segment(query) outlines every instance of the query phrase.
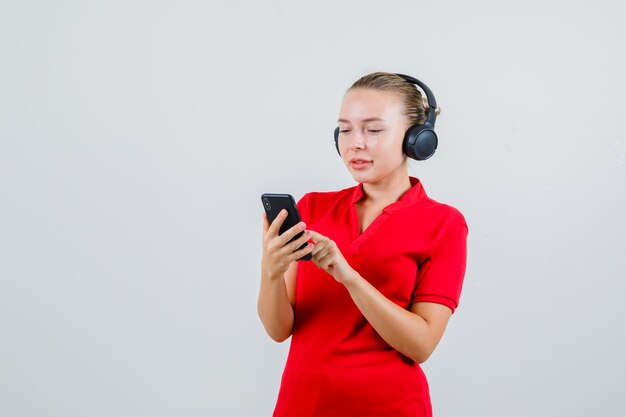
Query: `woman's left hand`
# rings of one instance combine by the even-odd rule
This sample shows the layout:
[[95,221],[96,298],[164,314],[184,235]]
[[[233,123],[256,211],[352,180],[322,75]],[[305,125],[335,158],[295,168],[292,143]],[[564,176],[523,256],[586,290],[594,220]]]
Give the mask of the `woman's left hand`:
[[314,247],[312,251],[312,260],[316,266],[334,277],[336,281],[344,285],[354,278],[356,272],[348,263],[334,241],[329,238],[314,231],[308,230],[311,234],[311,239],[314,243]]

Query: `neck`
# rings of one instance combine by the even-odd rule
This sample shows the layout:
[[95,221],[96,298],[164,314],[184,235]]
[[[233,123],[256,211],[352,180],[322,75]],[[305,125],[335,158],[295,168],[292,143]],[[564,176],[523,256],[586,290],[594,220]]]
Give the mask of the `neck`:
[[383,179],[375,183],[363,183],[363,191],[364,197],[361,201],[369,205],[387,205],[400,199],[411,187],[411,183],[408,174],[404,175],[398,175],[388,178]]

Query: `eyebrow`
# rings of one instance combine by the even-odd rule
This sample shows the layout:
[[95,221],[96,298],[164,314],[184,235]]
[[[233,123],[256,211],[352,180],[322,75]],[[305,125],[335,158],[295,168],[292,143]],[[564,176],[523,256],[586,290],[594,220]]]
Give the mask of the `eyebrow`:
[[[385,120],[379,117],[370,117],[362,120],[362,122],[366,122],[364,123],[375,121],[380,121],[384,122]],[[350,121],[345,119],[339,118],[337,122],[350,123]]]

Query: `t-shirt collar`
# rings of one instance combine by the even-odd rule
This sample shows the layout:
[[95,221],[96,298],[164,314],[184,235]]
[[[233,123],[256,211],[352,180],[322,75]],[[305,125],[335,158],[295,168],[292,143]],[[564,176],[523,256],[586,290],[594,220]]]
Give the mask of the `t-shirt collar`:
[[[411,188],[401,196],[399,200],[387,206],[383,211],[391,212],[399,210],[414,204],[426,196],[426,193],[419,179],[415,177],[409,176]],[[354,189],[352,200],[353,205],[363,197],[363,183],[359,183]]]

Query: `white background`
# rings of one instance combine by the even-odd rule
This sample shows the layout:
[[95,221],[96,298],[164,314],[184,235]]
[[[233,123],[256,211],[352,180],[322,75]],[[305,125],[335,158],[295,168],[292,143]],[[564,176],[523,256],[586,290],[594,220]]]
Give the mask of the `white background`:
[[410,165],[431,196],[463,211],[470,227],[468,268],[461,302],[437,351],[425,365],[436,416],[622,416],[624,411],[625,337],[626,167],[624,21],[626,6],[622,0],[570,1],[270,1],[79,1],[3,0],[0,9],[0,416],[271,416],[289,343],[276,344],[266,336],[256,312],[261,246],[261,192],[288,192],[299,198],[306,192],[334,190],[355,185],[334,149],[332,137],[343,92],[360,76],[378,70],[408,73],[428,83],[443,110],[437,125],[441,145],[433,159]]

